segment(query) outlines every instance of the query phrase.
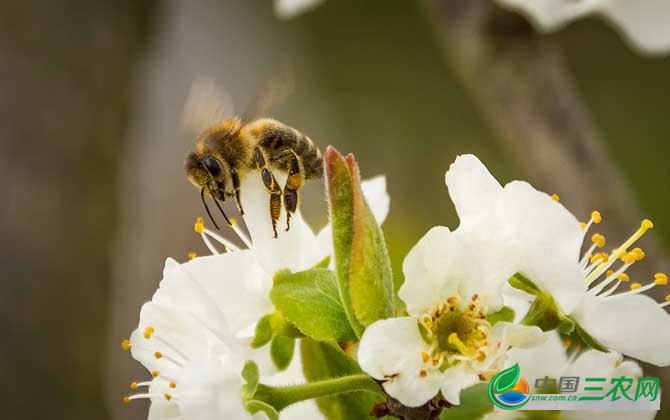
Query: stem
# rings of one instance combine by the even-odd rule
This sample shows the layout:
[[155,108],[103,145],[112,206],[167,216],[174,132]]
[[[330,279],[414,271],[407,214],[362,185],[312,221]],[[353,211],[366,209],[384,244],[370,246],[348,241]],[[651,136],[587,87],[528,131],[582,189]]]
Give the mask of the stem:
[[272,406],[278,411],[282,410],[288,406],[301,401],[337,394],[359,391],[373,392],[383,396],[385,395],[375,380],[369,376],[364,374],[357,374],[353,375],[319,381],[311,382],[305,384],[279,387],[275,387],[259,384],[253,399],[262,401]]

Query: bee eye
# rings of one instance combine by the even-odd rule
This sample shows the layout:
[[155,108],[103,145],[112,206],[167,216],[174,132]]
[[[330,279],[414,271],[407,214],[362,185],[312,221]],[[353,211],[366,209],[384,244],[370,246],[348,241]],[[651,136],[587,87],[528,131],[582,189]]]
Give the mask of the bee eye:
[[201,162],[212,176],[217,177],[221,174],[221,167],[216,159],[210,156],[206,156],[208,157],[203,158]]

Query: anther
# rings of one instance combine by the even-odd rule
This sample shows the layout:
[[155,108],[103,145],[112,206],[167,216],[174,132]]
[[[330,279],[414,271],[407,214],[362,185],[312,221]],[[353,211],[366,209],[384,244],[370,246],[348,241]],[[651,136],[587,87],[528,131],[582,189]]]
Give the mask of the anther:
[[551,197],[553,201],[559,202],[560,200],[560,199],[559,195],[554,193]]
[[176,388],[176,384],[175,382],[171,382],[169,385],[170,388],[172,389]]
[[429,359],[430,361],[430,357],[427,352],[421,352],[421,356],[422,360],[424,363],[428,362]]
[[123,340],[121,344],[121,348],[125,351],[129,351],[130,350],[132,345],[131,344],[130,340],[126,339],[124,340]]
[[606,239],[604,235],[596,233],[597,234],[592,235],[592,242],[599,248],[603,248],[606,244]]
[[152,336],[155,331],[155,330],[153,327],[149,326],[150,327],[146,327],[144,332],[143,335],[145,338],[146,339],[151,339]]
[[170,401],[172,398],[171,394],[167,393],[165,393],[164,396],[167,401]]
[[630,286],[631,290],[635,290],[638,289],[642,286],[641,284],[636,282],[637,283],[632,283]]
[[154,353],[154,357],[157,359],[161,359],[163,356],[163,354],[162,353],[157,351],[157,352]]
[[664,273],[656,273],[654,277],[655,279],[655,284],[658,285],[668,285],[668,276]]
[[601,223],[602,219],[602,217],[599,211],[593,211],[591,214],[591,218],[593,221],[593,223],[597,224]]
[[151,373],[152,377],[156,378],[157,377],[161,374],[160,373],[158,370],[153,370]]
[[137,382],[132,382],[129,387],[132,390],[137,390],[138,386]]
[[617,277],[618,280],[623,282],[627,282],[630,281],[630,278],[628,274],[624,273],[620,273]]
[[204,221],[202,217],[197,217],[196,221],[194,225],[194,229],[196,233],[201,234],[203,233],[205,228],[204,225]]
[[131,401],[130,397],[129,396],[125,396],[122,398],[122,402],[125,404],[129,404]]
[[645,230],[646,230],[650,229],[654,227],[654,225],[652,221],[648,219],[644,219],[641,223],[641,228]]
[[188,259],[191,260],[195,259],[197,257],[197,253],[193,251],[192,251],[188,253]]
[[421,369],[419,373],[419,375],[421,378],[425,378],[427,375],[427,371],[425,369]]

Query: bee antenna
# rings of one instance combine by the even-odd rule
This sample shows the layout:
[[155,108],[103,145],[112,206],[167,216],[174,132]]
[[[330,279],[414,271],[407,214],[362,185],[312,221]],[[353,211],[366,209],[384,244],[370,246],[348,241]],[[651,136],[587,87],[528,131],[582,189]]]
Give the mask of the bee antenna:
[[[206,202],[205,197],[205,187],[201,188],[201,192],[200,197],[201,195],[201,200],[210,219],[217,230],[219,230],[220,229],[218,225],[214,219]],[[218,207],[218,202],[217,205]]]
[[228,224],[232,226],[232,224],[222,208],[219,202],[215,197],[214,200],[214,201],[219,210]]

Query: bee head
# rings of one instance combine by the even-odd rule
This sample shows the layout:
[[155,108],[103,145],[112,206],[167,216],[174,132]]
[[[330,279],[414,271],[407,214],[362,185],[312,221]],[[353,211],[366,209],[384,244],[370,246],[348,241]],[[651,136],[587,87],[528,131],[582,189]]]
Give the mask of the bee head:
[[200,155],[196,153],[190,153],[187,157],[185,163],[185,168],[188,178],[198,189],[202,189],[211,196],[217,199],[225,200],[226,170],[227,164],[212,154],[206,154]]

